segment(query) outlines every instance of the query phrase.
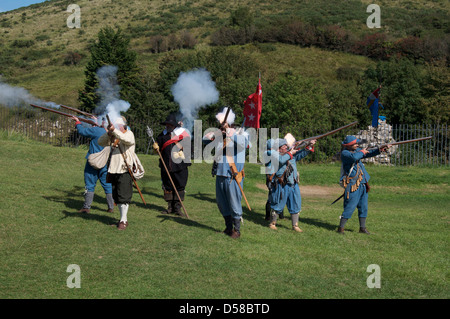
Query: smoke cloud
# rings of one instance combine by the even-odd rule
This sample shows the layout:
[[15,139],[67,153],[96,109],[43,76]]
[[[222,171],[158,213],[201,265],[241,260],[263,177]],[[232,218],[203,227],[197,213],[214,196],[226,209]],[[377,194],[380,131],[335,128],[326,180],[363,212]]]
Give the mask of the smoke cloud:
[[100,102],[95,111],[100,116],[108,114],[113,124],[117,118],[121,116],[120,112],[126,112],[130,107],[130,103],[126,101],[120,99],[120,87],[117,80],[117,73],[118,67],[111,65],[106,65],[97,70],[97,74],[96,72],[99,82],[99,86],[96,92],[100,97]]
[[25,89],[21,87],[14,87],[0,81],[0,104],[9,107],[26,107],[32,104],[36,104],[42,106],[50,107],[55,108],[59,108],[59,105],[55,103],[43,101],[35,97],[31,94]]
[[181,72],[175,84],[171,87],[171,91],[174,97],[175,102],[179,104],[183,122],[185,128],[192,131],[194,121],[200,108],[204,106],[216,103],[219,98],[219,93],[216,88],[215,84],[212,80],[209,72],[203,68],[196,69],[186,72]]

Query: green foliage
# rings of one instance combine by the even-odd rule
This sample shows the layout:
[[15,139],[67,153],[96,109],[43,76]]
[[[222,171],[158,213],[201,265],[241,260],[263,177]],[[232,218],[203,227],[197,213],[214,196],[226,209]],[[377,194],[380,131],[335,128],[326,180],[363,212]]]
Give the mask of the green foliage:
[[136,52],[129,50],[129,39],[124,36],[120,28],[116,31],[109,26],[100,30],[98,34],[98,41],[90,47],[91,58],[86,67],[85,74],[86,78],[85,81],[84,90],[79,92],[79,100],[83,110],[93,111],[96,107],[99,101],[99,97],[95,92],[98,85],[98,81],[96,73],[99,68],[105,65],[113,65],[118,67],[117,76],[118,82],[121,87],[121,97],[129,102],[134,106],[137,101],[135,97],[136,87],[138,85],[138,68],[136,62]]
[[365,76],[362,88],[366,98],[370,95],[370,93],[374,90],[382,83],[382,96],[379,101],[384,105],[384,110],[381,109],[381,115],[385,115],[389,123],[395,124],[408,123],[413,124],[420,123],[427,121],[426,112],[423,103],[422,96],[423,74],[421,67],[406,59],[394,59],[387,62],[379,62],[375,68],[370,68],[365,72]]
[[271,87],[266,89],[267,96],[264,100],[265,106],[261,121],[262,127],[276,127],[280,129],[280,134],[283,135],[289,132],[297,136],[306,127],[310,127],[310,123],[314,123],[314,129],[325,131],[329,127],[330,119],[330,115],[328,110],[325,92],[322,86],[313,80],[294,75],[286,75]]

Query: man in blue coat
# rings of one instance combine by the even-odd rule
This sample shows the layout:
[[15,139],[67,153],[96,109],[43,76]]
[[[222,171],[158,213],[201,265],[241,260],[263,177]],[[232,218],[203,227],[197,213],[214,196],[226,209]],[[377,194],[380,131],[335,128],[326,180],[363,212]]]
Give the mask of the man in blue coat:
[[313,146],[317,140],[310,141],[310,145],[303,149],[297,150],[291,146],[289,148],[287,139],[277,139],[271,150],[266,151],[266,156],[270,156],[272,165],[276,171],[272,176],[269,196],[272,210],[269,228],[276,230],[276,224],[278,217],[283,211],[286,205],[291,216],[293,230],[297,232],[304,232],[298,227],[299,213],[301,210],[301,198],[296,162],[307,156],[314,150]]
[[364,149],[359,147],[360,140],[353,136],[347,136],[342,143],[341,161],[342,161],[340,184],[344,187],[344,210],[340,218],[340,224],[338,228],[338,233],[344,234],[345,223],[349,220],[357,207],[360,226],[359,233],[370,234],[366,227],[366,220],[368,213],[368,193],[370,189],[369,184],[370,176],[366,170],[364,164],[359,160],[376,156],[391,146],[389,145],[384,149],[375,148],[370,150]]
[[[224,218],[226,228],[223,233],[233,238],[239,238],[241,233],[240,228],[241,220],[243,213],[241,201],[243,196],[237,183],[239,182],[243,190],[245,156],[246,150],[249,145],[248,133],[240,133],[230,126],[233,123],[222,123],[221,129],[203,136],[203,144],[210,144],[213,140],[216,144],[216,150],[220,150],[216,157],[217,166],[215,166],[213,174],[216,175],[216,200],[219,210]],[[235,166],[237,173],[237,177],[232,174],[231,166]]]
[[[114,203],[112,192],[112,185],[106,182],[106,178],[108,167],[106,166],[99,170],[94,168],[86,161],[84,172],[85,190],[85,198],[83,206],[78,212],[89,213],[93,201],[95,188],[98,180],[99,180],[105,192],[108,207],[107,212],[113,213]],[[98,144],[99,137],[105,134],[106,130],[104,127],[94,126],[87,127],[82,125],[78,118],[75,116],[71,118],[75,121],[76,128],[79,134],[90,139],[89,149],[85,158],[87,159],[90,154],[96,153],[102,151],[103,147]]]

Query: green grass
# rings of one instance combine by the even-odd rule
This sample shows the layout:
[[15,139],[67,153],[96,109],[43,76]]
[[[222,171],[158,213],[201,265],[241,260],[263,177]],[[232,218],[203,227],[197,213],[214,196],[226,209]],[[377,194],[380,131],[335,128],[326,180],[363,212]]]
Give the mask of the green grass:
[[[253,211],[244,210],[244,220],[241,239],[234,240],[220,233],[225,226],[215,202],[214,181],[210,174],[210,165],[205,163],[191,165],[185,205],[191,219],[160,215],[165,206],[162,196],[157,156],[139,155],[147,175],[138,182],[148,206],[143,205],[136,191],[129,212],[129,227],[122,232],[109,225],[118,220],[119,213],[108,214],[103,190],[98,184],[91,214],[77,214],[83,203],[83,172],[86,149],[60,148],[34,142],[13,133],[1,132],[0,137],[0,155],[3,161],[0,179],[0,299],[17,298],[114,298],[261,299],[357,298],[368,299],[392,298],[397,299],[441,298],[446,299],[450,296],[448,279],[449,241],[449,168],[404,168],[367,166],[372,178],[372,188],[369,198],[368,227],[372,235],[359,234],[356,216],[348,222],[347,233],[343,236],[335,232],[343,202],[330,206],[331,202],[342,193],[336,182],[340,165],[299,165],[303,210],[300,216],[301,235],[292,231],[288,219],[280,220],[278,232],[270,230],[264,218],[264,206],[267,195],[259,164],[246,164],[245,191]],[[70,273],[65,271],[70,264],[78,264],[81,270],[81,289],[70,289],[65,284]],[[366,284],[369,264],[378,264],[381,270],[381,289],[369,289]]]

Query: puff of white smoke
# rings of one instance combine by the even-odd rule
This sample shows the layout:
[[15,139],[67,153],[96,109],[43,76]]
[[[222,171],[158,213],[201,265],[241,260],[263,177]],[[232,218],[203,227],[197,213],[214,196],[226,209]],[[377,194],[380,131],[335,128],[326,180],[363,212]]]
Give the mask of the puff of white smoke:
[[121,112],[126,112],[130,107],[130,103],[126,101],[120,99],[120,87],[118,84],[116,73],[117,74],[118,67],[113,65],[105,65],[97,70],[97,76],[99,81],[99,85],[96,92],[100,97],[100,102],[96,110],[96,114],[108,114],[113,124],[121,116]]
[[181,72],[175,84],[171,87],[171,91],[174,97],[175,102],[179,103],[181,113],[183,118],[183,126],[189,130],[192,130],[194,120],[197,115],[200,108],[204,106],[216,103],[219,98],[219,93],[213,81],[212,81],[210,73],[204,68],[196,69],[186,72]]
[[[216,118],[221,124],[224,120],[225,116],[228,109],[228,107],[224,107],[224,109],[216,115]],[[235,113],[234,113],[231,108],[227,118],[227,122],[230,126],[231,125],[234,123],[235,117]]]
[[110,118],[110,119],[113,124],[115,123],[117,119],[121,117],[121,112],[125,112],[129,109],[130,105],[130,103],[126,101],[122,100],[116,100],[109,103],[106,107],[106,112]]
[[39,99],[30,94],[27,90],[21,87],[14,87],[0,81],[0,104],[9,107],[18,107],[29,106],[29,104],[36,104],[40,106],[46,106],[54,108],[59,108],[58,104],[51,102],[46,102]]

